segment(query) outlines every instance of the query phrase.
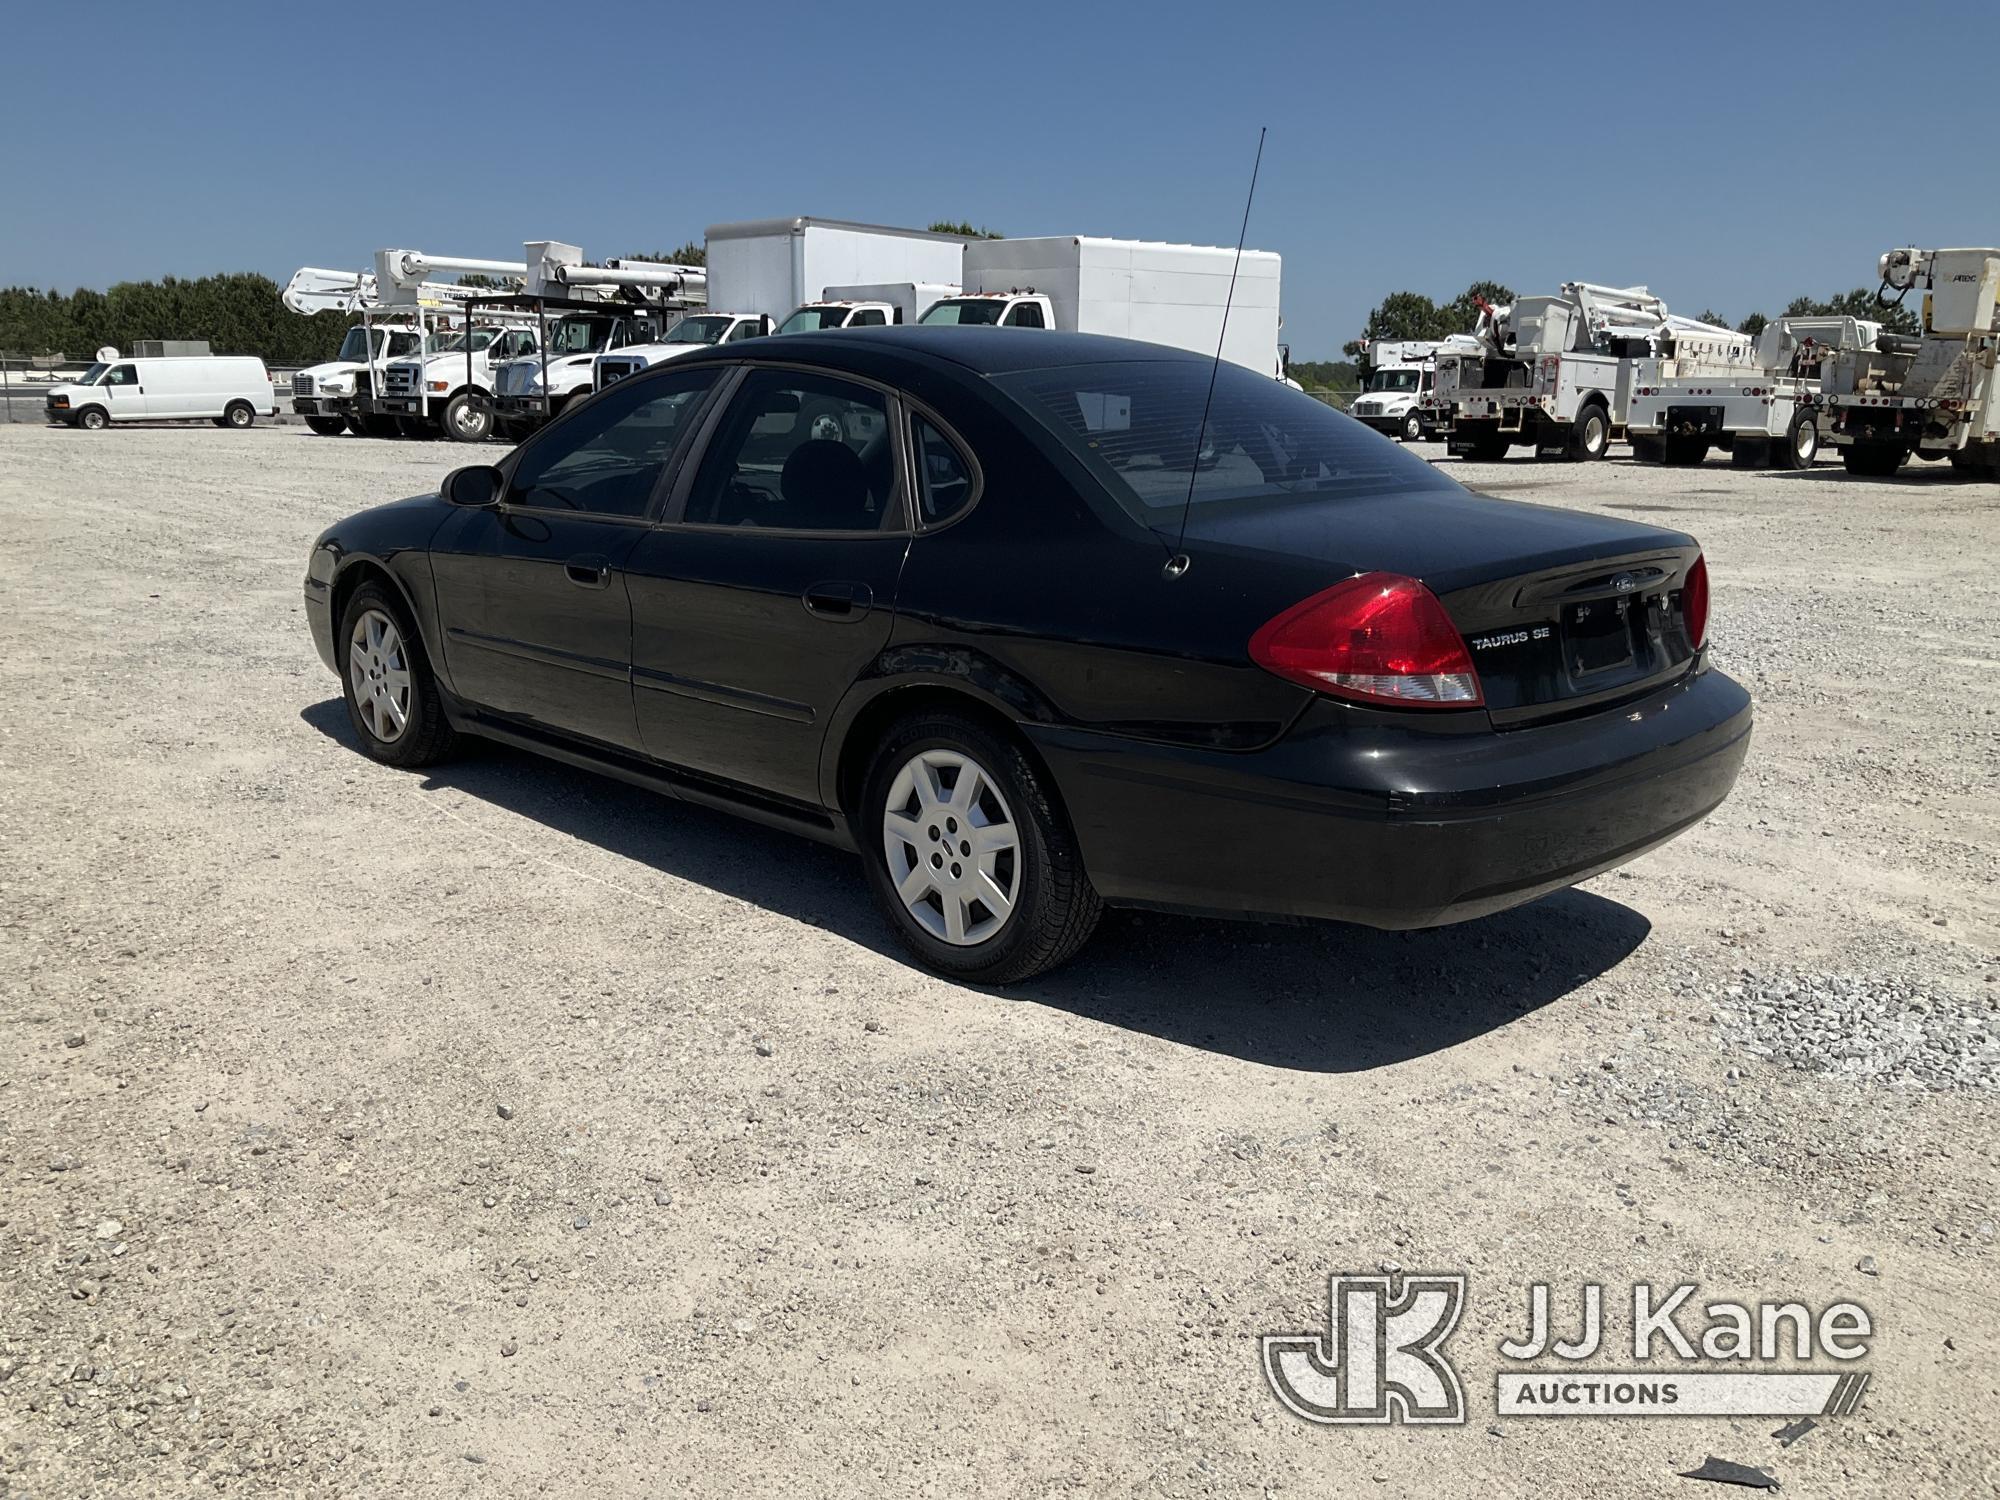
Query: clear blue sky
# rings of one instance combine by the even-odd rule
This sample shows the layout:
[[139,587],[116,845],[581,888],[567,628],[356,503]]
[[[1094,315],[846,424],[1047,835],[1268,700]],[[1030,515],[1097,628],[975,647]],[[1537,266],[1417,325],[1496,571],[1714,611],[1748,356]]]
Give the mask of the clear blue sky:
[[564,3],[255,5],[104,1],[88,6],[10,4],[0,30],[12,62],[0,103],[10,144],[0,155],[0,283],[69,287],[172,274],[360,266],[385,245],[514,260],[526,238],[564,238],[597,258],[673,247],[716,221],[802,213],[905,225],[963,216],[1011,234],[1085,233],[1204,243],[1233,243],[1259,125],[1271,127],[1249,242],[1283,254],[1286,331],[1297,358],[1332,358],[1383,294],[1405,288],[1447,299],[1481,276],[1534,292],[1566,279],[1649,284],[1680,311],[1742,315],[1873,281],[1874,258],[1890,245],[2000,244],[2000,159],[1994,152],[2000,5],[1893,4],[1587,6],[1270,4],[850,5]]

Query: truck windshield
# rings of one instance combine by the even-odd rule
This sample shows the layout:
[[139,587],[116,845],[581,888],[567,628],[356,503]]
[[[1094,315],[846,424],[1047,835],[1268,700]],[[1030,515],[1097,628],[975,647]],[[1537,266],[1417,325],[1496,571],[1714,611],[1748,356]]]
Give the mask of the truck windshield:
[[347,330],[335,359],[343,362],[360,363],[369,360],[369,329],[358,324]]
[[1371,373],[1366,389],[1371,392],[1386,392],[1395,393],[1414,392],[1419,389],[1421,371],[1414,368],[1397,368],[1393,369],[1379,369]]
[[1005,299],[997,298],[942,299],[925,312],[920,320],[922,325],[990,325],[998,323],[1006,307]]
[[725,315],[686,317],[665,335],[663,343],[676,345],[683,344],[712,345],[719,342],[735,319]]
[[817,306],[808,305],[798,309],[776,330],[780,334],[819,331],[842,327],[851,311],[849,307],[837,305]]
[[[1378,442],[1364,426],[1301,392],[1238,365],[1190,359],[1062,366],[996,375],[991,382],[1021,405],[1099,479],[1111,499],[1143,525],[1171,522],[1191,496],[1195,517],[1408,491],[1454,489],[1455,482],[1396,445]],[[1205,405],[1209,414],[1199,455],[1194,451]],[[1207,403],[1212,368],[1213,404]]]
[[550,356],[596,352],[608,346],[611,335],[618,320],[610,317],[584,316],[566,316],[549,327],[547,351]]
[[82,385],[94,385],[110,366],[100,362],[92,364],[89,368],[78,380],[75,384]]

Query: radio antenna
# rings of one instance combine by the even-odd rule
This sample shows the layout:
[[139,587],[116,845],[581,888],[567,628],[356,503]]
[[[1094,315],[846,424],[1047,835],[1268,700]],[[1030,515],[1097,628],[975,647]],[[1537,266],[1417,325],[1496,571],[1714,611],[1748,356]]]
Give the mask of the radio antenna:
[[1190,562],[1183,548],[1213,396],[1226,341],[1227,326],[1257,182],[1267,127],[1260,127],[1259,139],[1223,313],[1221,330],[1194,447],[1188,489],[1174,550],[1163,569],[1166,578],[1177,579],[1187,572]]

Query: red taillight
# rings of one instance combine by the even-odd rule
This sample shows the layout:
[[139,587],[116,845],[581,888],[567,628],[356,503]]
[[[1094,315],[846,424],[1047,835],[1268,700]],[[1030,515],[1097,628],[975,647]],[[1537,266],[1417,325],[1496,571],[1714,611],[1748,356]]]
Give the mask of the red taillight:
[[1466,645],[1436,597],[1418,580],[1378,571],[1354,577],[1296,604],[1261,627],[1248,643],[1251,660],[1276,675],[1331,695],[1363,702],[1413,707],[1463,708],[1481,706],[1484,696]]
[[1698,555],[1682,586],[1682,608],[1685,627],[1690,643],[1698,650],[1704,645],[1709,603],[1709,581],[1704,557]]

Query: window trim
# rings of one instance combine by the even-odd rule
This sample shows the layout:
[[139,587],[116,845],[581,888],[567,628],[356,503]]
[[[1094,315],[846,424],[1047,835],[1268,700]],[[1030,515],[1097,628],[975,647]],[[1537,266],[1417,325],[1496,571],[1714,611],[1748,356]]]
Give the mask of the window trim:
[[[722,397],[710,408],[700,428],[698,449],[688,454],[658,526],[678,531],[706,534],[814,539],[856,539],[916,536],[908,435],[908,400],[900,391],[884,382],[843,370],[795,361],[758,360],[732,364],[735,379],[717,388]],[[884,398],[892,450],[893,502],[901,514],[885,520],[894,522],[869,531],[726,525],[712,522],[690,522],[684,519],[692,487],[729,405],[752,371],[773,370],[818,376],[870,389]]]
[[908,512],[914,524],[915,534],[927,536],[946,530],[971,514],[983,498],[985,486],[983,469],[971,447],[956,430],[927,404],[904,396],[906,427],[913,428],[915,421],[921,419],[937,430],[954,449],[968,472],[972,486],[966,502],[952,515],[940,521],[928,523],[923,518],[921,502],[921,475],[917,474],[918,448],[913,430],[908,432],[906,445],[910,484]]
[[[507,499],[522,460],[579,412],[615,387],[608,386],[570,404],[559,416],[533,434],[497,465],[503,476],[502,498],[497,507],[501,513],[540,516],[554,515],[647,527],[658,524],[672,491],[678,486],[681,468],[689,468],[690,444],[705,436],[719,392],[735,387],[726,368],[715,377],[665,460],[641,511],[630,515],[607,512],[560,509],[515,504]],[[707,367],[670,364],[613,382],[616,388],[643,385],[645,377],[656,374],[663,379],[678,374],[695,373]]]

